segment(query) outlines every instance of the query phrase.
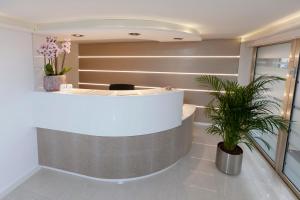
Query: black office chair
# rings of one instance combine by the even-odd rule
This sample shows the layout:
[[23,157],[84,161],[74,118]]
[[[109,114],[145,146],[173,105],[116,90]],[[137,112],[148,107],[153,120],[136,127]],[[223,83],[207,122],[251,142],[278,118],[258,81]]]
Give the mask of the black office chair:
[[109,89],[110,90],[134,90],[135,88],[135,86],[131,84],[110,84]]

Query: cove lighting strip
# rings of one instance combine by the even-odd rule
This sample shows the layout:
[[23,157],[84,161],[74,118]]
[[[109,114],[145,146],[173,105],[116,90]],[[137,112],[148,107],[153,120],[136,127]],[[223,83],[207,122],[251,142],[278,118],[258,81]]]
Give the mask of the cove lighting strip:
[[196,108],[199,108],[204,109],[209,107],[206,106],[196,106]]
[[207,75],[224,76],[238,76],[238,74],[231,74],[213,73],[198,73],[180,72],[167,72],[149,71],[132,71],[114,70],[100,70],[82,69],[77,70],[80,72],[92,72],[109,73],[127,73],[144,74],[160,74],[177,75]]
[[111,56],[107,55],[109,56],[78,56],[79,59],[97,58],[235,58],[237,59],[241,57],[239,55],[233,56],[201,56],[170,56],[172,55],[168,56],[145,56],[141,55],[141,56],[136,55],[130,56]]
[[[197,89],[193,89],[177,88],[173,88],[175,89],[184,91],[197,92],[205,92],[207,93],[216,92],[218,91],[212,90]],[[94,83],[88,83],[80,82],[77,84],[82,85],[98,86],[104,86],[108,87],[110,84]],[[143,86],[135,86],[135,88],[148,89],[149,89],[162,88],[160,87],[144,86]],[[224,92],[223,90],[222,92]]]
[[[208,106],[196,106],[196,108],[204,109],[209,108]],[[218,110],[220,108],[214,108]]]

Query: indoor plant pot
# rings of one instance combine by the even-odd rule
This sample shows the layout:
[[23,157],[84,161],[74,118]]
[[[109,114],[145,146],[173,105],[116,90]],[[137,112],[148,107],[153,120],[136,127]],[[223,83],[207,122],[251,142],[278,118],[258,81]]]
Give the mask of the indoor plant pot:
[[66,84],[66,75],[53,75],[51,76],[44,76],[43,81],[43,85],[45,90],[50,92],[53,91],[59,91],[60,89],[60,85],[62,84]]
[[245,144],[251,151],[254,146],[254,139],[262,141],[270,149],[270,145],[262,138],[252,133],[269,134],[276,134],[278,129],[287,130],[289,122],[282,117],[282,116],[274,114],[272,111],[280,109],[280,103],[266,93],[270,90],[270,86],[274,81],[285,80],[281,78],[272,76],[262,76],[255,79],[247,85],[241,85],[236,81],[223,80],[215,76],[202,76],[197,79],[199,82],[208,86],[214,91],[210,93],[213,98],[206,108],[207,117],[211,120],[211,124],[207,129],[207,133],[221,136],[223,141],[217,145],[216,162],[216,166],[218,169],[226,174],[233,175],[238,175],[241,170],[243,154],[243,150],[239,146],[240,143]]
[[216,161],[215,163],[218,169],[224,173],[227,174],[232,175],[236,175],[240,174],[242,165],[243,154],[243,150],[238,146],[237,146],[235,151],[233,152],[227,152],[224,148],[224,142],[220,142],[217,146]]

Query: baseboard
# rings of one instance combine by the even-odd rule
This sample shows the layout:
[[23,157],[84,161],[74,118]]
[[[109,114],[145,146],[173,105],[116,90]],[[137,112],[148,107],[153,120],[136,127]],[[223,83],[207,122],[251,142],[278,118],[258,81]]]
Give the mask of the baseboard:
[[38,171],[39,171],[41,167],[39,166],[35,167],[35,168],[31,170],[23,176],[19,178],[13,183],[5,188],[0,193],[0,199],[4,198],[7,195],[15,189],[20,185],[23,183],[34,174]]
[[166,168],[163,169],[153,173],[146,175],[137,177],[121,179],[109,179],[97,178],[80,174],[72,172],[71,172],[64,170],[51,167],[45,166],[41,166],[41,168],[42,168],[54,171],[60,172],[66,174],[77,176],[79,177],[88,179],[98,181],[112,183],[122,184],[128,182],[139,180],[151,177],[157,175],[166,171],[175,166],[182,158],[180,159],[171,165]]

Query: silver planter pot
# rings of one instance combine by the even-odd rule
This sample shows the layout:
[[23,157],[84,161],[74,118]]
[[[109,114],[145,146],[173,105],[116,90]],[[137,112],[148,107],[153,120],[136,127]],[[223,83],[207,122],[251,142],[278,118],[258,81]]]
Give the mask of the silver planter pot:
[[224,173],[230,175],[236,175],[240,174],[242,165],[243,154],[243,150],[238,146],[238,152],[240,153],[235,154],[231,154],[226,152],[222,149],[223,143],[224,142],[220,142],[219,144],[218,142],[216,157],[216,165],[219,170]]
[[58,91],[60,90],[60,86],[61,84],[65,84],[66,82],[66,76],[64,75],[57,75],[53,76],[44,76],[43,85],[45,90],[50,92],[53,91]]

